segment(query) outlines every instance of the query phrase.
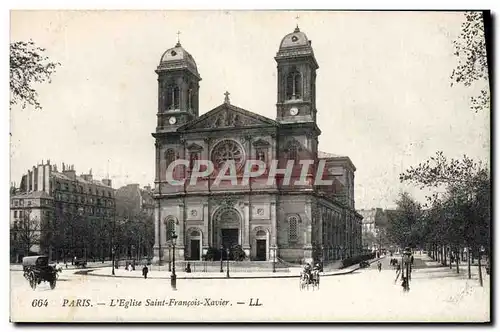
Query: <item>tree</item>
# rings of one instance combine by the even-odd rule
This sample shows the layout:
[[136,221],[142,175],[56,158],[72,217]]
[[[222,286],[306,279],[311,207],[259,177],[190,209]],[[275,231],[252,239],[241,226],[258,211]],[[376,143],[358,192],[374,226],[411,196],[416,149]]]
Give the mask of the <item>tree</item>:
[[363,231],[362,234],[362,241],[363,247],[371,249],[376,245],[377,241],[377,239],[374,233],[367,231]]
[[17,221],[15,221],[14,226],[11,230],[12,238],[19,252],[23,252],[25,256],[29,255],[32,247],[40,242],[40,222],[38,219],[31,216],[31,210],[25,210],[23,216]]
[[51,62],[48,57],[44,55],[45,49],[40,47],[36,46],[34,42],[31,40],[27,42],[21,41],[14,42],[10,44],[10,89],[11,95],[10,106],[18,104],[24,109],[28,105],[34,106],[36,110],[42,108],[38,100],[38,95],[33,85],[36,83],[51,82],[51,76],[60,64],[55,62]]
[[396,202],[397,208],[388,215],[388,220],[389,222],[387,230],[387,235],[391,241],[397,244],[401,247],[416,247],[422,245],[422,224],[423,216],[422,207],[409,193],[406,192],[399,194],[399,198]]
[[[434,246],[439,245],[443,251],[446,245],[451,245],[450,250],[454,250],[458,259],[460,248],[464,246],[480,254],[480,249],[483,245],[489,248],[491,210],[490,209],[491,182],[488,169],[479,163],[465,156],[461,160],[455,159],[448,160],[441,151],[435,156],[416,167],[412,167],[400,175],[400,180],[416,184],[422,188],[427,187],[444,187],[445,191],[442,195],[435,194],[428,199],[431,203],[431,217],[427,220],[431,227],[427,227],[428,235]],[[479,278],[482,285],[481,273]]]
[[[486,40],[485,39],[485,25],[483,12],[464,12],[465,20],[462,24],[460,36],[453,42],[455,50],[454,55],[457,57],[458,63],[451,75],[452,85],[458,83],[468,87],[479,81],[488,83],[489,73],[488,68]],[[479,95],[471,97],[471,109],[477,112],[484,109],[489,109],[490,99],[490,94],[484,86]]]

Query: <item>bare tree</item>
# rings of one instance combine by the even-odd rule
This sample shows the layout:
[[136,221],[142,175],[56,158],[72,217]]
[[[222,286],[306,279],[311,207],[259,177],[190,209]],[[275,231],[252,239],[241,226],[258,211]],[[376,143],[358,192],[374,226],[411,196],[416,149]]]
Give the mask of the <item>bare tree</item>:
[[14,227],[11,229],[12,237],[18,250],[24,252],[24,255],[29,255],[30,252],[33,245],[39,244],[41,231],[40,226],[40,221],[36,218],[31,217],[31,210],[25,210],[23,215],[21,219],[15,222]]
[[51,76],[60,64],[55,62],[51,62],[48,57],[44,55],[45,49],[40,47],[36,46],[34,42],[31,40],[27,42],[21,41],[14,42],[10,44],[10,89],[11,95],[10,106],[18,104],[24,109],[28,105],[34,106],[36,110],[42,108],[38,100],[38,94],[34,87],[34,83],[50,82]]

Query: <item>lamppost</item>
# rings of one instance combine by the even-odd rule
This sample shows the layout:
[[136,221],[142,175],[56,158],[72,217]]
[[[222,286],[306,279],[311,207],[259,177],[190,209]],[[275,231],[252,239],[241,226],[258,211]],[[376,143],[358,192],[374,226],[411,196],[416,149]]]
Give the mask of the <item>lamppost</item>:
[[175,245],[177,237],[177,236],[174,231],[171,238],[172,240],[172,250],[173,254],[172,261],[172,265],[171,284],[172,290],[176,291],[176,282],[175,263]]
[[224,249],[223,245],[221,245],[220,252],[220,272],[223,273],[223,255]]
[[115,276],[115,249],[113,245],[112,248],[112,275]]
[[168,246],[169,259],[168,266],[168,271],[171,272],[172,261],[171,256],[172,256],[171,253],[172,255],[171,247],[169,244]]
[[277,272],[276,271],[276,245],[273,245],[272,249],[273,251],[273,273]]
[[324,247],[325,246],[321,245],[321,268],[320,272],[323,272],[324,263],[324,259],[325,253]]
[[227,248],[227,255],[226,259],[227,263],[227,278],[230,278],[229,271],[229,258],[230,250],[231,249]]

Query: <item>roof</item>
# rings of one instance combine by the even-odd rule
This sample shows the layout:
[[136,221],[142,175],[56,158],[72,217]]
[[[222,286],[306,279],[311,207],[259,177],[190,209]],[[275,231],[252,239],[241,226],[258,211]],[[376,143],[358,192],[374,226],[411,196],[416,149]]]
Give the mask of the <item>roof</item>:
[[309,40],[304,32],[301,32],[298,26],[297,26],[294,31],[294,32],[287,34],[282,40],[280,44],[280,50],[284,48],[292,47],[309,46],[310,48]]
[[[212,130],[217,128],[232,127],[255,126],[272,126],[276,127],[280,124],[276,121],[228,103],[224,103],[204,114],[198,118],[178,128],[178,132],[195,129],[199,129]],[[217,122],[209,123],[212,116],[216,121],[220,112],[223,117],[223,119],[228,121],[226,123],[215,124]],[[226,116],[227,113],[233,113],[229,115],[237,115],[241,123],[240,125],[236,122],[236,117],[232,117],[233,121],[230,120],[231,116]]]
[[90,184],[94,185],[108,188],[112,189],[113,188],[109,186],[100,181],[96,180],[89,181],[79,176],[76,176],[74,180],[62,173],[54,171],[50,174],[56,178],[68,181],[76,181],[83,184]]
[[49,194],[44,191],[36,191],[27,193],[26,192],[17,194],[13,196],[11,196],[11,199],[38,199],[43,198],[48,199],[52,199],[52,198]]
[[179,42],[175,46],[175,47],[167,49],[163,54],[159,63],[158,70],[167,69],[172,69],[170,70],[186,68],[194,74],[199,77],[196,63],[194,59],[191,54],[184,49]]
[[279,50],[276,56],[276,60],[282,59],[302,57],[307,57],[312,60],[316,69],[319,68],[312,49],[311,42],[304,33],[300,31],[298,25],[293,32],[286,35],[282,40],[280,44]]
[[322,151],[318,151],[318,158],[324,159],[331,158],[341,158],[346,156],[343,156],[326,152]]

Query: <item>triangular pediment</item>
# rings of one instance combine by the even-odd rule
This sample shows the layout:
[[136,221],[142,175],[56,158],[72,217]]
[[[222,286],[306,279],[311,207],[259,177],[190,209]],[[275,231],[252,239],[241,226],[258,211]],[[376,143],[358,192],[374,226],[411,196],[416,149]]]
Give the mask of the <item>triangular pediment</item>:
[[232,105],[225,103],[208,112],[197,119],[180,127],[177,131],[206,130],[210,130],[222,128],[233,128],[256,127],[263,126],[261,127],[278,126],[277,122],[268,118]]
[[257,140],[253,142],[253,146],[258,147],[266,147],[270,145],[271,144],[267,141],[260,139]]
[[188,151],[199,151],[203,150],[203,147],[195,143],[193,143],[188,146],[187,147]]

